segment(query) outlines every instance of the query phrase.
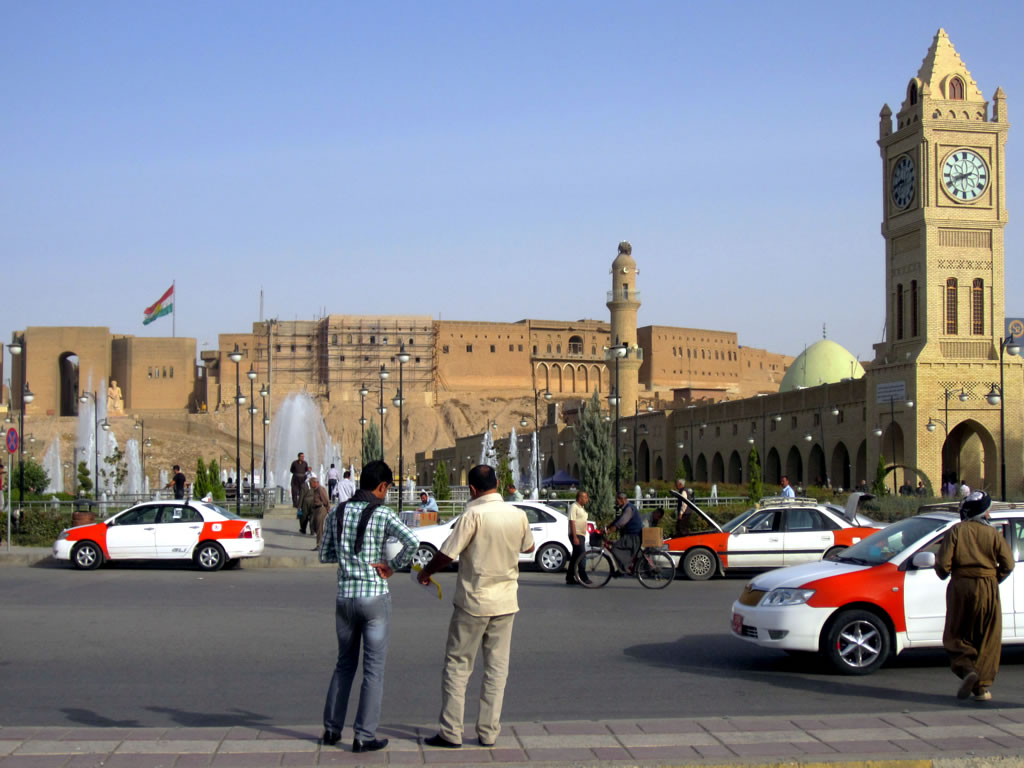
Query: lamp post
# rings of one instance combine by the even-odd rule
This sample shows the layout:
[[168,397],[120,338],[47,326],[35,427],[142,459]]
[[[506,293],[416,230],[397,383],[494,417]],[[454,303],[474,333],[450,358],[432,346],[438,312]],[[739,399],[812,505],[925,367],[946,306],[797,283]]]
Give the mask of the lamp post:
[[1005,447],[1005,402],[1004,379],[1004,353],[1008,351],[1010,355],[1017,355],[1020,351],[1020,346],[1016,341],[1012,333],[1008,338],[1000,338],[1000,345],[999,368],[1000,379],[997,391],[994,383],[986,398],[990,405],[999,405],[1000,409],[1000,484],[1001,500],[1006,502],[1006,470]]
[[384,459],[384,416],[387,410],[384,405],[383,396],[384,383],[389,376],[389,372],[386,369],[385,365],[381,364],[378,374],[380,380],[379,395],[379,406],[378,410],[380,418],[380,455],[382,462]]
[[34,395],[30,390],[26,380],[23,387],[21,401],[21,406],[19,410],[19,439],[18,443],[19,455],[19,504],[24,502],[24,459],[23,455],[24,445],[24,415],[26,406],[33,401]]
[[254,476],[255,464],[254,431],[254,418],[258,410],[255,405],[254,396],[254,382],[258,375],[252,363],[247,375],[250,381],[249,411],[250,417],[250,473],[249,477],[250,489],[250,498],[255,486]]
[[[539,499],[541,484],[539,430],[539,399],[542,397],[549,401],[553,398],[553,394],[547,389],[539,391],[535,389],[534,392],[535,398],[534,421],[535,434],[538,436],[535,442],[537,447],[534,451],[535,477],[536,489]],[[524,428],[529,424],[525,415],[520,419],[520,425]]]
[[398,355],[400,377],[397,395],[393,401],[395,405],[399,410],[399,480],[398,511],[400,515],[402,511],[403,499],[404,462],[403,441],[403,407],[404,403],[403,394],[403,383],[404,364],[409,361],[410,357],[403,342]]
[[235,480],[236,514],[240,515],[241,500],[240,495],[240,470],[241,466],[240,461],[240,406],[246,401],[240,390],[240,374],[239,365],[242,355],[236,343],[233,350],[228,356],[236,366],[236,394],[235,398],[236,412],[236,467]]
[[365,398],[369,391],[364,384],[362,384],[359,391],[361,402],[361,416],[359,422],[361,427],[360,436],[360,444],[359,449],[360,461],[361,467],[365,462],[363,452],[363,448],[365,436],[365,426],[367,422],[365,415]]
[[97,396],[96,392],[83,391],[78,400],[82,403],[87,403],[91,397],[94,408],[94,465],[92,474],[94,497],[98,498],[99,487],[98,468],[98,438],[99,424],[98,415]]
[[262,442],[263,448],[262,452],[263,458],[262,481],[261,486],[264,491],[264,497],[267,484],[267,463],[266,440],[266,428],[270,421],[269,416],[266,410],[266,398],[269,394],[269,385],[263,384],[259,392],[262,399],[262,408],[263,412],[262,427]]
[[141,465],[143,478],[141,491],[146,494],[148,479],[146,473],[146,449],[152,444],[145,436],[145,427],[143,419],[136,419],[133,429],[140,430],[141,434],[141,438],[139,444],[141,456]]
[[[892,433],[890,442],[892,451],[893,477],[893,492],[895,496],[898,492],[896,469],[896,455],[895,424],[894,407],[896,396],[890,396],[890,416]],[[914,407],[914,402],[909,399],[905,401],[905,406],[909,409]],[[882,436],[882,431],[879,425],[875,427],[874,433],[878,436]]]
[[615,480],[615,486],[616,494],[620,489],[621,483],[619,449],[619,424],[621,399],[619,385],[619,360],[627,354],[627,346],[623,344],[619,344],[606,348],[606,353],[615,359],[615,385],[612,390],[612,394],[608,396],[609,405],[615,407],[615,455],[616,459]]

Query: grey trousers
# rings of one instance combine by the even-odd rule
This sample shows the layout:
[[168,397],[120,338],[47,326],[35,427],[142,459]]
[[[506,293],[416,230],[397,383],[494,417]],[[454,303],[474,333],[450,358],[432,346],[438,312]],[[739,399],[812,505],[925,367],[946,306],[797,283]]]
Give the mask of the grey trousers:
[[484,666],[476,731],[480,741],[493,744],[500,732],[500,718],[508,670],[514,614],[486,617],[473,616],[456,605],[450,622],[442,680],[442,703],[439,734],[450,742],[462,743],[466,686],[474,666],[477,652],[482,649]]

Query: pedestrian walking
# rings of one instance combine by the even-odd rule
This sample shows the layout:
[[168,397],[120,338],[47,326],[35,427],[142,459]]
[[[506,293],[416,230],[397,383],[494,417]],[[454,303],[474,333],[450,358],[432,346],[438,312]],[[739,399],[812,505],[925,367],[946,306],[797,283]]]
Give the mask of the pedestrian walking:
[[[393,482],[393,471],[382,461],[372,461],[363,469],[359,489],[350,500],[339,505],[327,515],[319,557],[321,563],[338,563],[338,588],[335,611],[338,657],[324,705],[322,745],[334,745],[340,741],[347,714],[348,700],[362,650],[363,676],[354,728],[353,753],[381,750],[388,745],[388,739],[375,737],[380,718],[392,607],[387,580],[396,571],[408,565],[418,545],[417,537],[390,508],[382,505]],[[403,547],[391,561],[386,561],[383,550],[388,537],[396,537]]]
[[572,550],[566,574],[566,584],[575,586],[577,578],[584,583],[590,583],[585,571],[584,556],[586,551],[587,527],[587,520],[588,516],[585,508],[589,501],[589,497],[586,491],[579,491],[574,502],[568,508],[568,531]]
[[180,465],[173,465],[172,469],[174,474],[170,482],[164,488],[170,488],[173,486],[174,499],[179,500],[183,500],[185,496],[186,477],[180,470]]
[[327,488],[329,499],[333,500],[337,498],[337,487],[340,480],[340,474],[335,465],[332,463],[327,473]]
[[517,597],[520,553],[533,552],[534,543],[527,517],[521,509],[504,501],[498,493],[496,471],[487,465],[478,465],[469,472],[468,482],[471,499],[439,551],[417,577],[421,584],[429,584],[431,576],[458,558],[459,565],[453,613],[449,625],[442,681],[442,702],[439,733],[424,740],[427,746],[457,748],[462,746],[465,693],[478,651],[483,651],[483,672],[476,732],[481,746],[493,746],[500,732],[500,718],[509,665],[513,620],[519,609]]
[[300,531],[304,532],[307,526],[312,534],[316,536],[317,540],[315,550],[319,550],[321,545],[324,522],[330,508],[330,503],[326,489],[321,485],[318,478],[314,475],[310,479],[308,486],[304,490],[300,504],[302,515],[300,522]]
[[965,699],[973,694],[977,701],[991,700],[990,689],[998,671],[1001,650],[1002,620],[999,585],[1014,569],[1014,560],[1008,543],[1001,530],[987,523],[991,498],[983,492],[973,492],[960,503],[961,522],[948,531],[942,541],[934,568],[941,579],[951,577],[946,594],[946,617],[942,643],[950,658],[952,671],[961,679],[956,698]]
[[[290,484],[292,499],[292,504],[295,509],[299,511],[301,498],[307,475],[310,472],[308,463],[305,461],[303,452],[299,452],[296,459],[291,463],[290,468],[291,477]],[[299,530],[304,533],[304,525]]]
[[338,494],[338,499],[340,502],[344,502],[350,499],[355,494],[356,490],[355,484],[351,477],[351,471],[346,470],[339,485]]

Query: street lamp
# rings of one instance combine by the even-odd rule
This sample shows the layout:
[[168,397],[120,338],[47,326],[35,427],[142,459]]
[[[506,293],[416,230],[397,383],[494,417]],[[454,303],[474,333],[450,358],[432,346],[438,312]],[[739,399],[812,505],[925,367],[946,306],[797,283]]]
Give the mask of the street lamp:
[[263,384],[259,392],[262,399],[262,408],[263,412],[262,427],[262,441],[263,451],[262,449],[263,460],[262,481],[261,486],[264,492],[264,497],[267,486],[267,463],[266,440],[266,427],[271,422],[266,410],[266,398],[270,392],[269,385]]
[[615,480],[615,486],[616,494],[620,489],[621,482],[619,451],[619,423],[621,398],[619,384],[619,361],[627,354],[627,345],[620,344],[606,348],[606,354],[612,356],[615,361],[615,384],[608,398],[609,405],[615,407],[615,455],[616,459]]
[[1000,409],[1000,478],[1001,500],[1006,502],[1006,471],[1005,448],[1005,401],[1004,378],[1004,351],[1013,356],[1019,355],[1020,346],[1016,341],[1012,333],[1008,338],[1000,339],[999,373],[1000,377],[998,391],[994,383],[986,398],[990,405],[999,405]]
[[[543,396],[545,400],[549,401],[553,398],[553,394],[547,389],[539,391],[535,389],[534,393],[535,397],[534,424],[536,438],[534,442],[537,448],[533,449],[536,475],[535,476],[535,481],[538,498],[540,498],[541,479],[540,466],[539,422],[539,398]],[[525,428],[529,423],[525,414],[520,420],[520,425]]]
[[[897,488],[896,459],[895,424],[894,407],[896,396],[890,396],[890,417],[892,434],[890,442],[892,450],[893,480],[893,490],[894,496],[897,492]],[[905,406],[909,409],[914,407],[914,401],[909,399],[905,401]],[[876,436],[882,436],[882,431],[879,425],[873,431]]]
[[240,406],[246,402],[240,388],[240,375],[239,364],[243,354],[239,350],[235,343],[233,351],[229,353],[228,357],[236,366],[236,394],[235,398],[236,410],[236,467],[235,480],[236,514],[240,515],[240,495],[239,491],[240,481]]
[[409,361],[410,357],[403,342],[398,355],[400,377],[398,392],[393,402],[399,410],[399,458],[398,509],[399,515],[401,515],[403,503],[403,483],[404,463],[403,440],[403,378],[404,364]]
[[255,464],[254,431],[254,418],[258,410],[255,405],[254,398],[254,382],[258,375],[252,363],[247,373],[250,383],[249,410],[250,418],[250,473],[249,477],[250,489],[250,495],[255,487],[254,474]]
[[381,364],[380,369],[378,374],[380,379],[379,396],[380,433],[380,455],[382,462],[384,459],[384,416],[387,410],[384,405],[383,396],[384,382],[389,377],[389,373],[386,369],[385,365]]
[[[34,400],[34,394],[30,391],[27,380],[23,386],[21,407],[19,411],[19,439],[18,443],[19,455],[19,503],[24,503],[24,463],[23,459],[24,439],[24,415],[26,406]],[[10,531],[10,525],[7,530]]]
[[365,398],[369,391],[363,383],[359,391],[361,402],[361,416],[359,421],[361,428],[360,434],[361,436],[359,449],[360,461],[361,467],[365,462],[363,454],[363,449],[365,434],[365,426],[367,422],[365,415]]
[[151,447],[151,441],[145,437],[145,429],[144,420],[137,418],[134,424],[134,429],[141,432],[140,448],[141,456],[141,465],[143,478],[141,490],[144,494],[147,490],[147,485],[148,479],[146,473],[146,448]]
[[94,464],[92,476],[93,484],[94,498],[98,498],[99,485],[98,470],[98,438],[99,424],[98,415],[97,396],[96,392],[83,391],[78,400],[82,403],[87,403],[91,397],[94,408]]

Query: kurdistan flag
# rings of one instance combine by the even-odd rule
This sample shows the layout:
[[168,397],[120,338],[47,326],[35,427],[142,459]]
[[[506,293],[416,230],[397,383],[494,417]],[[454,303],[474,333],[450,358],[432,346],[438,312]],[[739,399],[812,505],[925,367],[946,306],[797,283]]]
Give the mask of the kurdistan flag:
[[174,285],[172,285],[156,302],[144,310],[144,317],[143,324],[147,325],[158,318],[173,312],[174,294]]

